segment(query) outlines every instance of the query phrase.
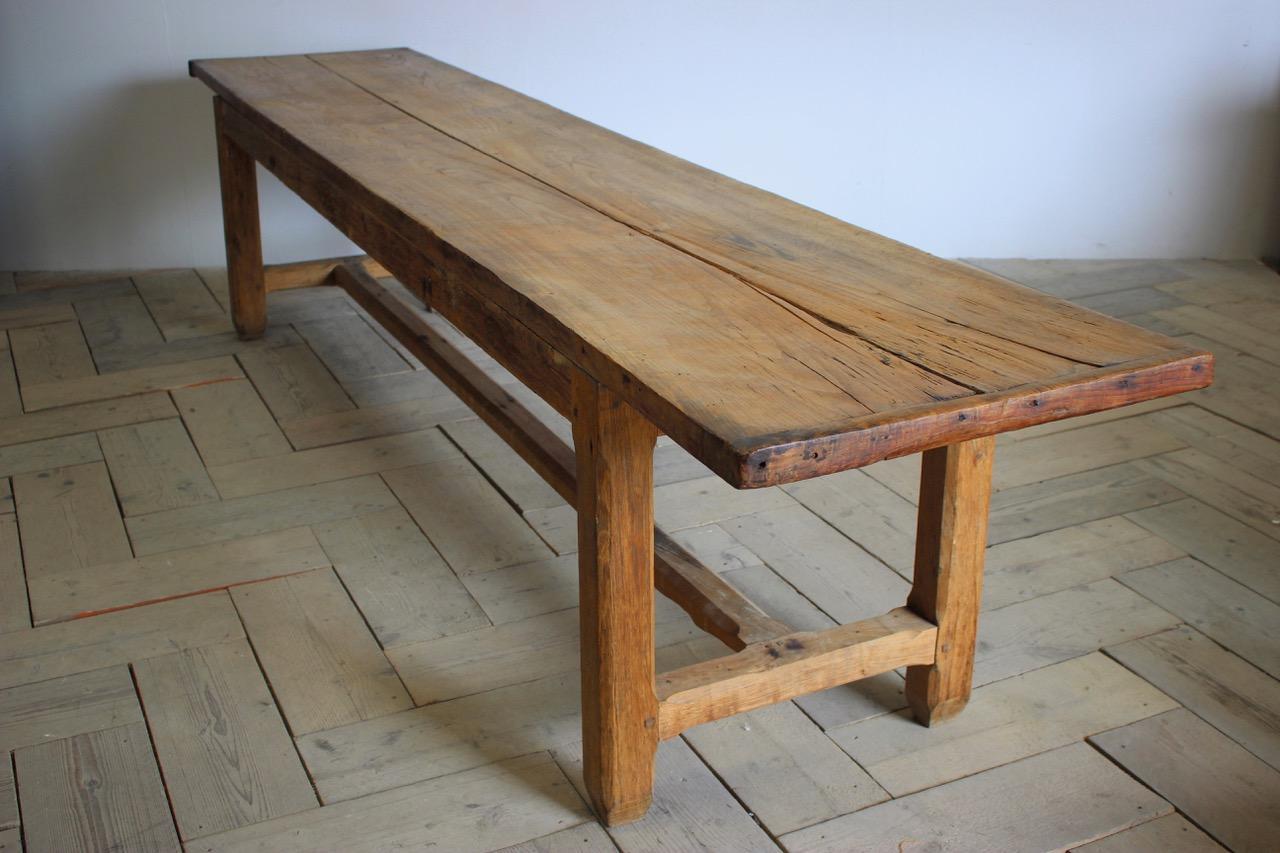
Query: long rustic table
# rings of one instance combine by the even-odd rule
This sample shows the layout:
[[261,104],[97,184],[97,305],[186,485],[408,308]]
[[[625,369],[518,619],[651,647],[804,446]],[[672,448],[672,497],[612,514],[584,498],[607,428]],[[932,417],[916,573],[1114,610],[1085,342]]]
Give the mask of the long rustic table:
[[[656,744],[700,723],[905,666],[907,698],[917,719],[928,726],[958,713],[970,695],[994,441],[1001,432],[1199,388],[1211,382],[1210,354],[959,264],[948,262],[671,156],[409,49],[194,61],[190,71],[217,92],[214,102],[233,319],[246,339],[263,334],[269,290],[318,284],[342,286],[476,411],[578,510],[584,772],[589,796],[601,819],[613,825],[642,816],[650,804]],[[766,614],[653,527],[652,447],[663,432],[736,488],[783,484],[923,451],[914,583],[906,604],[880,617],[819,632],[798,632]],[[265,166],[369,254],[263,269],[254,162]],[[390,274],[573,422],[572,449],[454,348],[377,277]],[[719,659],[655,675],[654,585],[734,651]]]

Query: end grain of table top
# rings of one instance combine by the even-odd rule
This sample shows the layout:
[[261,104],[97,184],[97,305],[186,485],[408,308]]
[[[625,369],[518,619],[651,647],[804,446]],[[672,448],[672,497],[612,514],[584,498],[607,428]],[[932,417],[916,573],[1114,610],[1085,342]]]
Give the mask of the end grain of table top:
[[275,140],[315,168],[363,209],[415,245],[442,246],[466,259],[468,276],[457,284],[496,304],[538,337],[623,397],[735,487],[765,486],[841,470],[942,445],[1202,387],[1212,380],[1210,354],[961,264],[948,262],[647,146],[409,49],[339,53],[194,61],[191,71]]

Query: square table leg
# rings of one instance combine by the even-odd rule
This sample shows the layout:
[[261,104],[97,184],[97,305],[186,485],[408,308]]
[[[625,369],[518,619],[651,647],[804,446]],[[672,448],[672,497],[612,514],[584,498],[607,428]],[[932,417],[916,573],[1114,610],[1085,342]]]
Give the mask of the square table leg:
[[574,376],[572,410],[577,465],[584,782],[599,819],[611,826],[641,817],[650,806],[658,731],[658,703],[655,685],[654,614],[653,450],[658,433],[651,423],[607,389],[579,372]]
[[983,573],[995,438],[985,437],[927,451],[923,455],[913,587],[908,598],[908,607],[938,626],[935,662],[931,665],[907,667],[906,696],[916,719],[927,726],[946,720],[964,709],[970,694]]
[[254,159],[230,138],[224,127],[226,111],[231,108],[220,98],[215,96],[214,107],[228,276],[232,318],[240,338],[247,340],[262,337],[266,326],[266,300],[255,165]]

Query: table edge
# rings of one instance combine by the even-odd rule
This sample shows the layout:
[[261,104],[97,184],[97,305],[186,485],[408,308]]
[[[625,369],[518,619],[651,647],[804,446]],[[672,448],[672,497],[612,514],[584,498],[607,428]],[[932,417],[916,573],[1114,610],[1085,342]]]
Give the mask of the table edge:
[[[699,425],[698,435],[667,434],[729,484],[740,490],[775,486],[846,470],[950,444],[1190,391],[1210,385],[1213,375],[1213,355],[1203,350],[1183,346],[1144,358],[1092,369],[1045,384],[1034,384],[858,416],[846,422],[805,429],[802,435],[780,433],[746,436],[734,442]],[[201,67],[205,62],[226,61],[221,57],[188,61],[189,74],[232,102],[241,116],[269,132],[273,123],[258,121],[255,111]],[[670,401],[663,400],[660,409],[673,407]]]
[[1001,391],[862,416],[818,435],[796,436],[781,434],[760,436],[741,442],[716,473],[738,488],[757,488],[780,485],[850,469],[951,444],[1196,390],[1212,384],[1214,373],[1214,355],[1206,350],[1189,347],[1142,359],[1097,368],[1059,382],[1027,385]]

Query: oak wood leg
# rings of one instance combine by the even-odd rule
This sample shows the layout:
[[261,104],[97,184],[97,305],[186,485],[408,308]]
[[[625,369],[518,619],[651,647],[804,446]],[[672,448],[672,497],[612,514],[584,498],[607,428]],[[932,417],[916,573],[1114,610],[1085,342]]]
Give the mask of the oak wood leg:
[[923,457],[913,586],[908,599],[909,608],[938,626],[935,661],[932,665],[907,667],[906,696],[917,721],[929,726],[960,713],[970,696],[983,571],[995,439],[988,436],[924,452]]
[[224,129],[225,115],[230,108],[221,98],[215,97],[214,105],[228,278],[232,318],[240,338],[248,340],[262,337],[266,326],[266,301],[255,166],[253,158],[231,139]]
[[640,818],[650,806],[658,735],[655,678],[653,561],[654,557],[652,456],[657,430],[631,407],[588,377],[577,373],[573,383],[573,429],[577,461],[582,705],[585,786],[599,818],[611,826]]

